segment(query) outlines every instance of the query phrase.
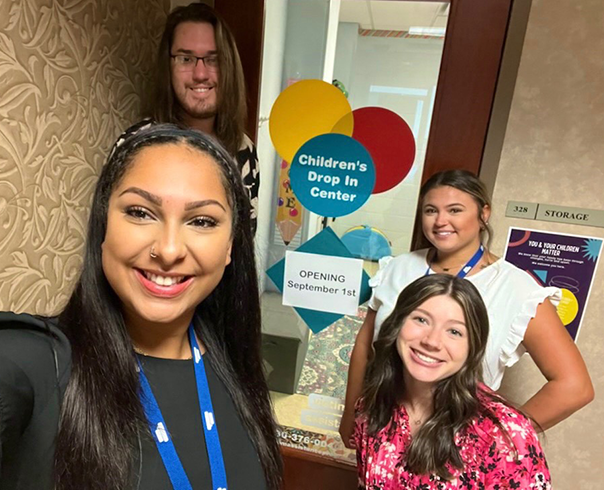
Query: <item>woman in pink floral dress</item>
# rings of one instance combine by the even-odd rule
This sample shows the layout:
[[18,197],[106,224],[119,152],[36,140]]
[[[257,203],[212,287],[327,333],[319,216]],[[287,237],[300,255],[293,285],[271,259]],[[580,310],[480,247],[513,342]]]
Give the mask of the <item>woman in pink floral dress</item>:
[[355,432],[360,488],[370,490],[393,490],[404,489],[423,490],[476,489],[493,490],[516,489],[551,489],[550,475],[542,449],[533,426],[527,418],[480,382],[482,361],[488,336],[488,315],[479,293],[469,281],[446,275],[435,274],[418,279],[402,291],[393,312],[383,325],[375,345],[376,354],[367,372],[363,395],[358,404]]

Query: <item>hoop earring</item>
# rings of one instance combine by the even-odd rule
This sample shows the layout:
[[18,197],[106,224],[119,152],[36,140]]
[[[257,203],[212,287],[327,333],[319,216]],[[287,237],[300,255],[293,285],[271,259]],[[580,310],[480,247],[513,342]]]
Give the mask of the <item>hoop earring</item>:
[[158,256],[154,251],[154,246],[152,246],[150,252],[150,256],[152,259],[156,259]]

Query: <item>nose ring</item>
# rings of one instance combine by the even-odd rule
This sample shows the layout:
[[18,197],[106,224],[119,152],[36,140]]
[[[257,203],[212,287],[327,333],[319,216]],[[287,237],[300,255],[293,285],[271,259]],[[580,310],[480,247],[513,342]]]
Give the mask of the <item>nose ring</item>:
[[159,256],[155,253],[154,248],[154,246],[152,246],[150,252],[150,257],[153,259],[155,259]]

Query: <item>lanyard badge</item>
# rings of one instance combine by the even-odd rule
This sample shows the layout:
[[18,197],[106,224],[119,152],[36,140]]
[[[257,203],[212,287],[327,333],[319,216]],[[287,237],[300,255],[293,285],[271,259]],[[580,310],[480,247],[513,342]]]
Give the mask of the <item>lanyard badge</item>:
[[[482,257],[484,253],[484,248],[482,244],[480,246],[474,255],[470,259],[466,264],[458,273],[456,276],[459,278],[465,278],[475,265],[479,262]],[[425,276],[429,275],[431,271],[430,265],[429,265],[425,274]]]
[[[208,457],[211,473],[213,490],[227,490],[226,472],[217,428],[203,359],[194,332],[192,324],[188,330],[189,341],[193,355],[195,377]],[[141,386],[140,399],[148,421],[150,429],[174,490],[193,490],[176,451],[173,442],[158,404],[139,359],[139,374]]]

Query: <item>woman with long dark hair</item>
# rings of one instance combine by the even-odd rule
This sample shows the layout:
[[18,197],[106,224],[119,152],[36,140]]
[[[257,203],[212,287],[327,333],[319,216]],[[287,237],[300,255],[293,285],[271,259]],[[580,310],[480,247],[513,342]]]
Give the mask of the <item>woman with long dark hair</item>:
[[[24,438],[2,431],[0,488],[75,489],[278,489],[280,485],[281,463],[267,386],[262,371],[260,345],[260,312],[248,199],[235,163],[218,142],[200,132],[159,124],[140,131],[120,141],[102,171],[93,199],[82,271],[69,302],[58,318],[58,325],[22,315],[9,315],[4,325],[0,358],[0,370],[0,405],[21,424],[21,434],[35,433],[56,434],[56,445],[37,459],[20,446]],[[39,362],[42,368],[26,377],[33,390],[26,396],[18,396],[19,387],[7,382],[21,367]],[[51,345],[53,357],[41,356],[39,360],[28,355],[28,336],[33,344]],[[35,412],[43,392],[52,410],[45,414]],[[20,409],[6,410],[6,401],[20,402]],[[16,421],[1,417],[0,427]],[[48,397],[48,385],[54,387],[55,397]],[[38,477],[24,474],[32,466]],[[54,464],[49,464],[49,452],[53,454]]]
[[549,471],[534,428],[525,416],[481,383],[482,364],[489,332],[487,312],[479,292],[470,282],[450,275],[436,274],[418,279],[405,288],[399,296],[393,311],[383,324],[375,344],[376,355],[368,367],[363,393],[358,405],[355,434],[360,488],[375,490],[396,490],[404,488],[431,489],[531,488],[544,490],[551,488]]
[[490,252],[491,230],[489,224],[491,209],[489,196],[482,182],[468,171],[450,170],[435,174],[421,187],[416,221],[413,251],[387,260],[371,281],[373,292],[365,320],[356,338],[349,369],[345,409],[339,431],[345,444],[352,448],[351,436],[354,420],[354,406],[361,392],[366,366],[373,353],[372,343],[376,339],[382,324],[392,311],[400,292],[416,278],[435,273],[443,273],[467,279],[478,289],[487,307],[491,328],[483,363],[484,383],[492,389],[499,389],[506,367],[512,366],[525,352],[529,353],[548,382],[521,407],[545,430],[561,421],[591,401],[594,395],[591,381],[581,354],[559,318],[555,307],[562,297],[559,288],[541,286],[529,274]]

